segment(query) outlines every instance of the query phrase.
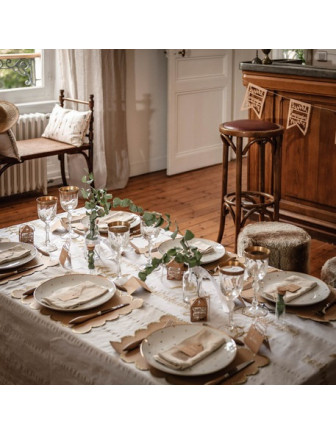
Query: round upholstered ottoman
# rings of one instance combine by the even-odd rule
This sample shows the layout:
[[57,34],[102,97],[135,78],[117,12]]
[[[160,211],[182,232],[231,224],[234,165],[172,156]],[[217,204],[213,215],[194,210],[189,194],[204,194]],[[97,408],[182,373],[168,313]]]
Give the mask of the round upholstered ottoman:
[[259,222],[245,226],[240,232],[238,238],[238,243],[237,252],[239,256],[244,256],[244,251],[247,247],[259,245],[267,248],[271,250],[269,261],[269,265],[287,271],[293,271],[309,273],[310,242],[311,238],[307,232],[303,229],[290,224],[278,222]]
[[324,282],[333,287],[336,288],[336,257],[334,257],[326,261],[321,270],[321,278]]

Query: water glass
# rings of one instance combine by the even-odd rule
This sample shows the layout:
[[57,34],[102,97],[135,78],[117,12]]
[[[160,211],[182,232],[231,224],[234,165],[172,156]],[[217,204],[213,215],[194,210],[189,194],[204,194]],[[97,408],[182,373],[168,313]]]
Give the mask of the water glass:
[[72,211],[76,208],[78,204],[78,200],[79,188],[75,186],[65,186],[59,188],[60,204],[63,210],[67,212],[68,228],[68,236],[70,239],[77,238],[79,235],[73,231],[72,224]]
[[154,220],[152,224],[150,224],[142,218],[141,219],[140,227],[141,229],[141,233],[143,237],[148,243],[148,258],[146,266],[147,265],[151,265],[151,257],[153,245],[154,241],[156,240],[160,233],[160,226],[158,226],[158,222]]
[[37,205],[38,216],[45,224],[45,241],[44,246],[47,251],[50,252],[57,250],[57,247],[53,244],[50,243],[50,224],[55,217],[57,212],[57,201],[58,201],[57,197],[51,196],[43,196],[36,199]]
[[248,316],[254,318],[266,316],[268,312],[268,310],[264,308],[258,303],[257,296],[259,292],[260,288],[260,282],[262,282],[265,275],[266,275],[268,267],[268,263],[270,252],[268,248],[260,246],[251,246],[246,248],[244,252],[245,260],[245,264],[247,276],[251,277],[253,280],[253,284],[254,294],[253,298],[252,305],[249,307],[244,308],[243,313]]
[[121,271],[121,257],[122,249],[126,248],[128,244],[130,236],[130,227],[129,223],[121,221],[116,221],[108,224],[108,236],[110,244],[112,249],[116,251],[117,274],[117,278],[120,278],[122,276]]
[[243,286],[245,269],[244,265],[235,259],[231,259],[224,264],[220,269],[220,288],[221,292],[225,299],[229,308],[229,322],[228,326],[231,334],[238,334],[239,328],[234,325],[233,318],[234,304],[234,300],[240,296]]

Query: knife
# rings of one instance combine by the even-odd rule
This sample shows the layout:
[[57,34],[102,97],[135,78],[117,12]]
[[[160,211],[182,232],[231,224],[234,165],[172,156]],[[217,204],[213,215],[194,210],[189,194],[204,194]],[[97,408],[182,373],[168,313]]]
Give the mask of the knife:
[[131,303],[125,303],[107,309],[90,314],[82,315],[75,318],[70,321],[69,320],[69,324],[73,324],[75,325],[80,324],[94,318],[116,310],[129,305]]
[[6,278],[8,278],[17,274],[20,274],[32,269],[42,266],[43,265],[42,263],[40,264],[31,266],[15,270],[15,271],[5,273],[1,274],[0,275],[0,280],[2,280]]
[[221,376],[209,381],[210,382],[204,383],[207,385],[213,385],[221,383],[229,378],[230,378],[236,374],[237,373],[244,369],[251,364],[254,363],[254,360],[250,360],[245,362],[244,362],[235,367],[231,369],[226,373],[222,375]]

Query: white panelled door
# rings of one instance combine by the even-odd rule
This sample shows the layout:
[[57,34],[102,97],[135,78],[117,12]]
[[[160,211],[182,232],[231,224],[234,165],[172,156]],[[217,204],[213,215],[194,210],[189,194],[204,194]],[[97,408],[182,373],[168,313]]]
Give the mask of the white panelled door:
[[222,146],[218,129],[220,123],[230,119],[232,108],[232,50],[207,50],[195,49],[179,50],[167,50],[168,62],[168,122],[167,155],[167,174],[170,175],[220,163],[222,159]]

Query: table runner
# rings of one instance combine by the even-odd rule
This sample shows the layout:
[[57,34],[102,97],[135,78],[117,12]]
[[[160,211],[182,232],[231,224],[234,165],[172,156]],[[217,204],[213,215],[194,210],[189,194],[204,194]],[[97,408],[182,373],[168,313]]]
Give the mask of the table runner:
[[[158,321],[162,315],[173,315],[182,321],[189,321],[189,309],[182,299],[181,282],[167,281],[163,268],[156,271],[145,281],[153,292],[141,291],[134,293],[144,300],[143,308],[135,310],[130,314],[96,328],[85,334],[77,335],[15,299],[11,299],[11,292],[19,287],[23,289],[52,277],[64,274],[64,270],[57,265],[0,287],[0,383],[8,384],[167,384],[164,379],[152,376],[149,372],[143,372],[120,361],[119,356],[110,344],[111,340],[116,341],[134,333],[154,321]],[[336,383],[336,352],[335,323],[325,325],[288,315],[288,324],[282,325],[276,321],[274,315],[268,315],[266,320],[271,352],[263,347],[261,352],[270,358],[270,363],[257,376],[248,378],[247,384],[275,384]],[[202,287],[205,293],[210,294],[211,300],[209,325],[225,330],[227,316],[223,311],[219,295],[214,288],[211,280],[203,280]],[[122,259],[122,273],[135,276],[147,259],[129,249]],[[71,251],[74,270],[83,272],[87,270],[84,254],[84,242],[83,237],[73,240]],[[18,226],[0,230],[0,237],[18,241]],[[234,320],[247,331],[252,321],[238,310],[235,314]],[[35,241],[42,241],[44,237],[44,224],[38,220],[31,223],[35,226]],[[63,243],[61,237],[53,235],[53,240],[60,250]],[[113,262],[109,261],[112,267],[109,273],[114,274]],[[52,259],[56,259],[59,251],[52,254]]]

